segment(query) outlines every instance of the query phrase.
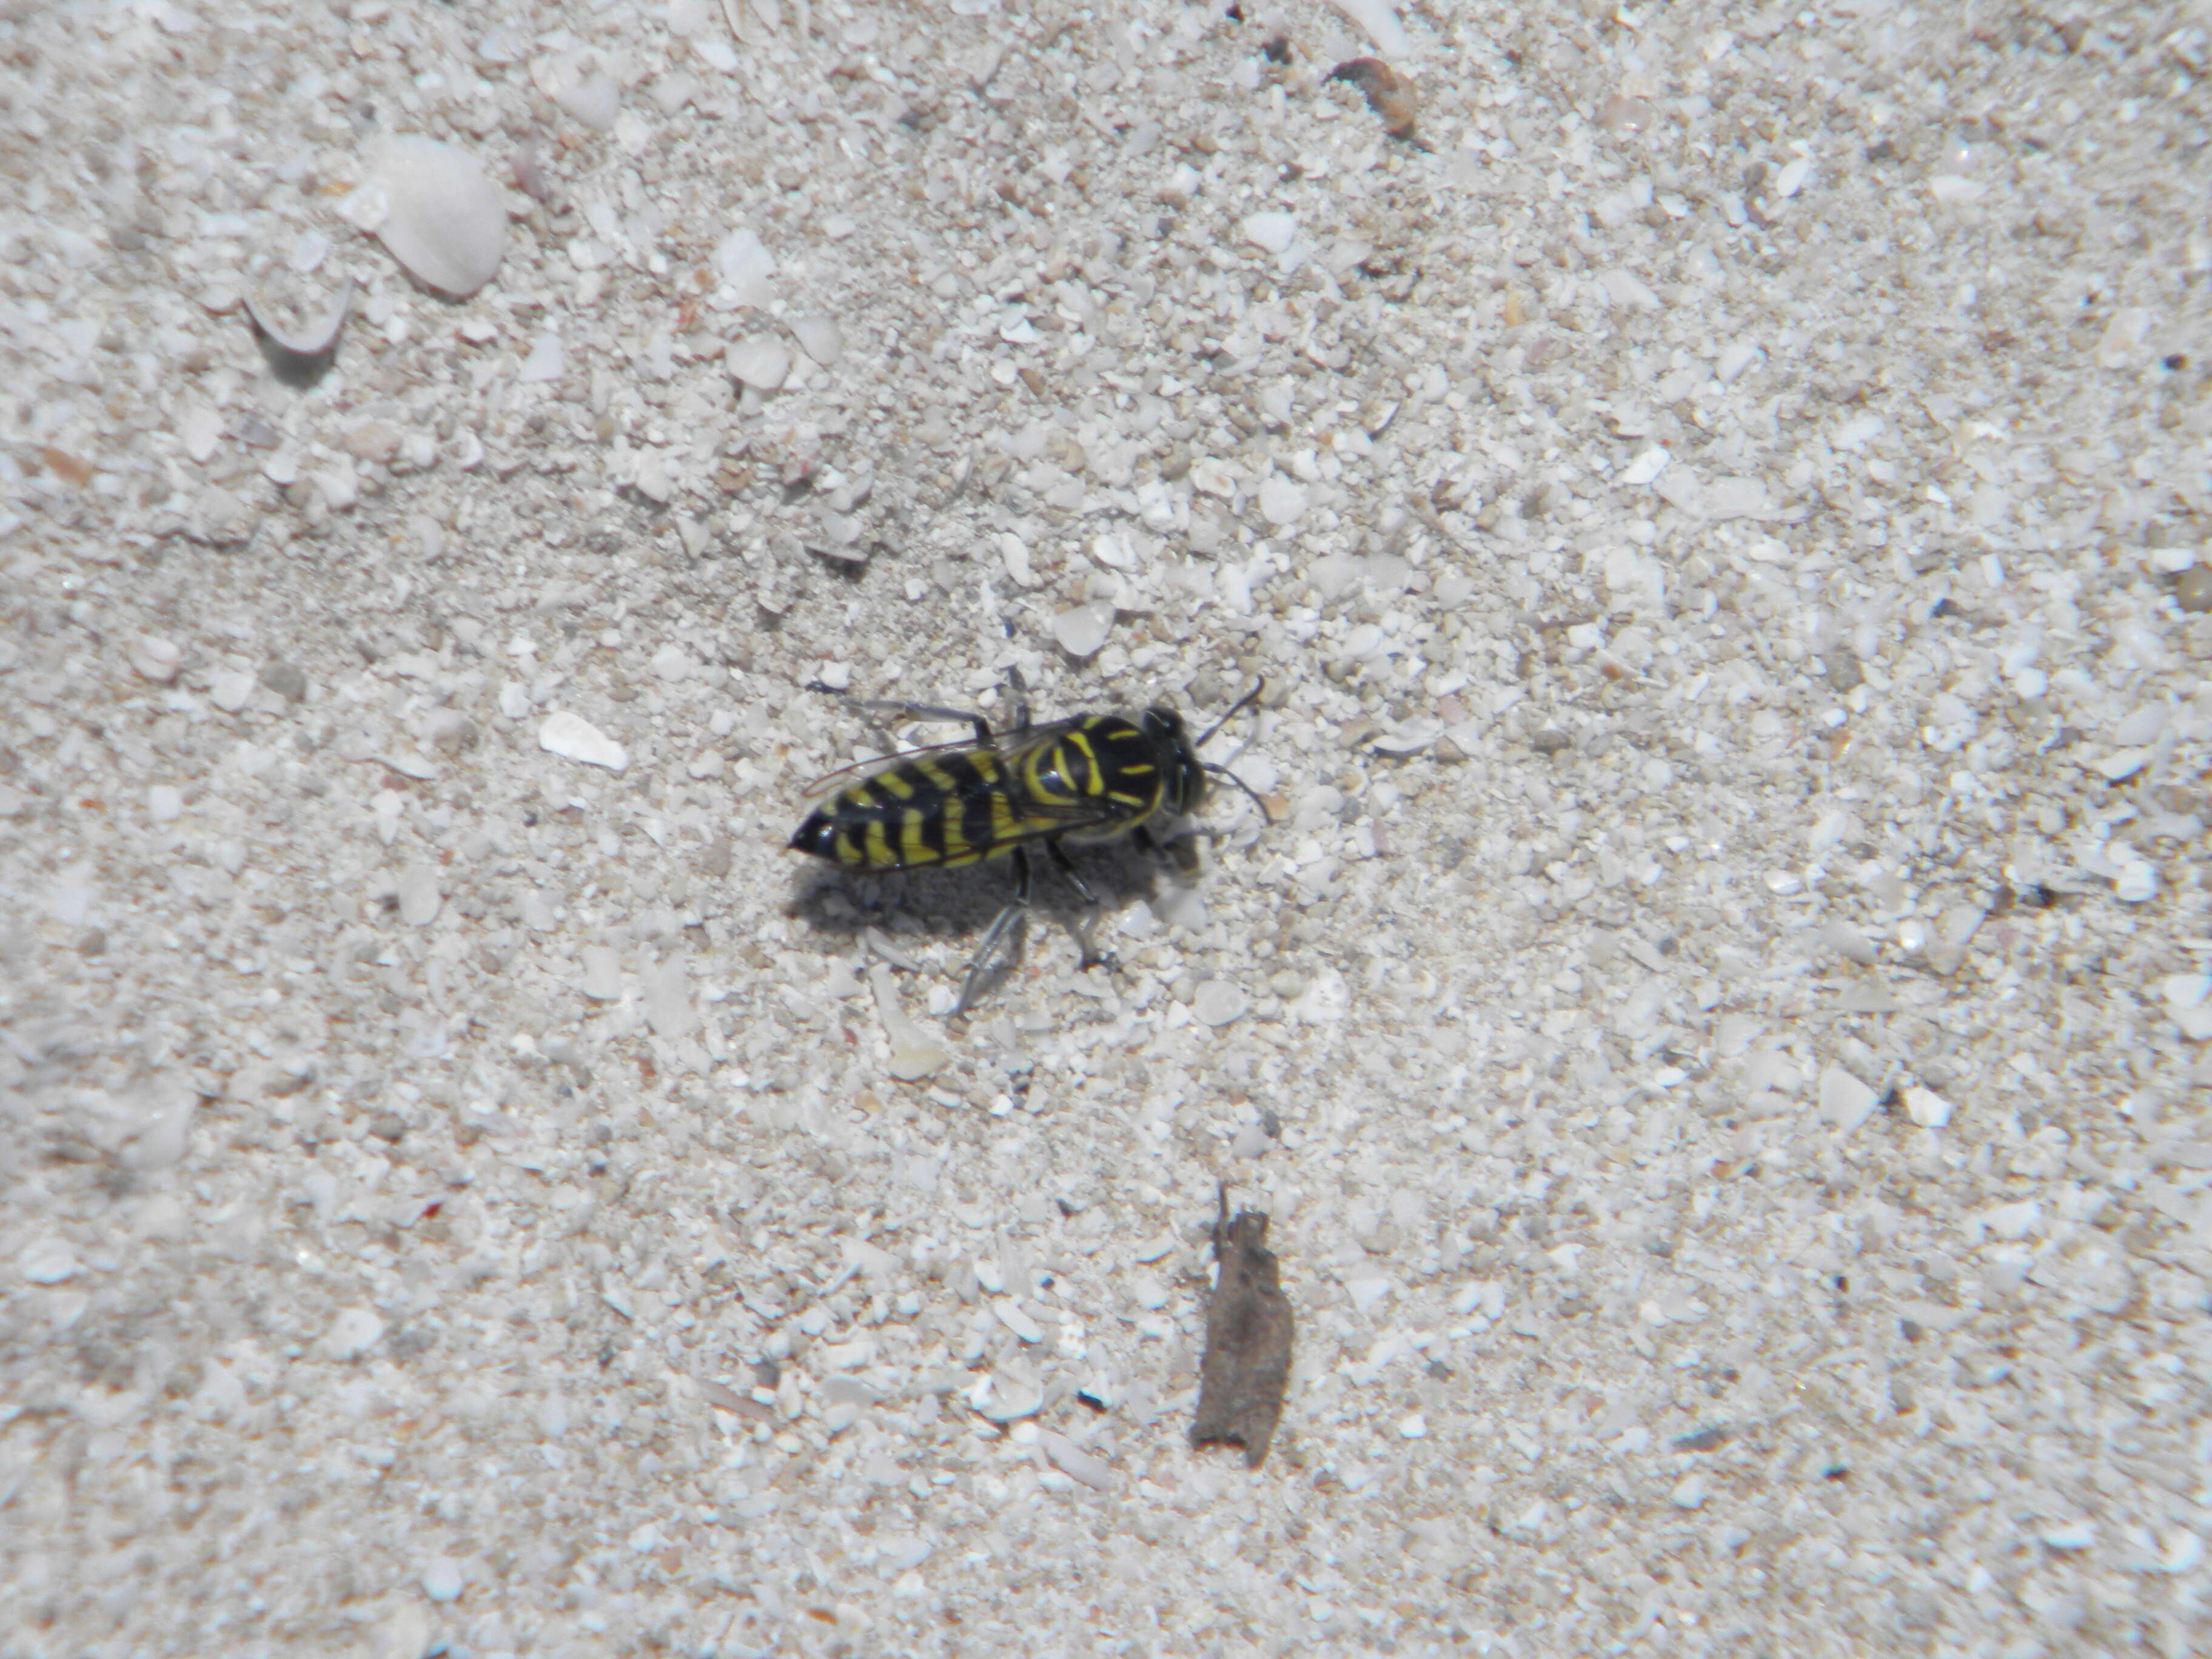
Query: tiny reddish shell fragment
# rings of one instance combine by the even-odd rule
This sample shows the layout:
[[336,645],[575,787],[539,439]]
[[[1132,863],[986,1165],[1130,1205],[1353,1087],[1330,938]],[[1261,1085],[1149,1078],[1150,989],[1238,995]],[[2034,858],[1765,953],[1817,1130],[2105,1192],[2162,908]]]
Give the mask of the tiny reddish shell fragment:
[[1420,101],[1413,82],[1380,58],[1362,58],[1339,64],[1325,79],[1331,81],[1343,81],[1360,89],[1372,111],[1382,118],[1386,132],[1394,138],[1413,139]]
[[81,488],[91,483],[94,471],[93,464],[86,459],[52,446],[42,446],[39,453],[40,460],[47,470],[70,484]]

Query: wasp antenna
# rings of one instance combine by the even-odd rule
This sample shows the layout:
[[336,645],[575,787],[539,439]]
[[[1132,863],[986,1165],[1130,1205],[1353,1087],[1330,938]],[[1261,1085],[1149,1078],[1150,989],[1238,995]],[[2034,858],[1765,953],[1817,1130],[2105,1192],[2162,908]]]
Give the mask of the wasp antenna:
[[1227,710],[1198,740],[1194,747],[1202,747],[1239,713],[1254,704],[1262,695],[1266,687],[1264,677],[1256,681],[1254,687]]
[[1274,822],[1263,799],[1251,787],[1226,767],[1219,764],[1201,763],[1202,769],[1209,775],[1224,779],[1239,789],[1255,804],[1265,823],[1272,827]]

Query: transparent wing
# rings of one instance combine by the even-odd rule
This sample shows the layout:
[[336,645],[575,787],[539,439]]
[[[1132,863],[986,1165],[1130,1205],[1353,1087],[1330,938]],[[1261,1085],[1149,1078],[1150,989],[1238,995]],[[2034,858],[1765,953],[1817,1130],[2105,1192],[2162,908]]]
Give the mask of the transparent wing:
[[1021,760],[1041,747],[1048,746],[1091,717],[1080,716],[997,735],[989,743],[978,743],[972,736],[937,744],[923,745],[855,763],[818,777],[805,787],[801,798],[810,805],[903,763],[927,757],[989,753],[1011,772],[1018,770]]
[[925,745],[852,763],[812,780],[802,791],[802,799],[811,805],[845,787],[875,775],[902,763],[922,757],[983,751],[1004,753],[996,744],[980,744],[972,737],[936,744]]

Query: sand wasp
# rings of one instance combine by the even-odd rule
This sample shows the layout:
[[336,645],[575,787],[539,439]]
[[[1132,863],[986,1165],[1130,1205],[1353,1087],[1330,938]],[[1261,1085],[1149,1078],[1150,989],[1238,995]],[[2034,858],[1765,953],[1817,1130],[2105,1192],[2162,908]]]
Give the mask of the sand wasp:
[[[1033,889],[1030,848],[1039,845],[1088,906],[1101,901],[1075,868],[1063,847],[1128,836],[1150,855],[1164,856],[1152,827],[1195,811],[1207,792],[1209,777],[1224,778],[1250,797],[1268,821],[1265,803],[1225,768],[1200,760],[1198,750],[1237,714],[1254,704],[1266,689],[1262,679],[1194,742],[1175,709],[1156,705],[1139,714],[1092,714],[1034,726],[1018,681],[1012,728],[995,733],[983,714],[907,702],[847,698],[857,707],[916,720],[971,724],[974,738],[918,749],[835,772],[815,785],[816,803],[787,845],[860,872],[959,866],[1006,856],[1013,864],[1013,896],[992,922],[968,969],[955,1014],[965,1013],[985,984],[993,955],[1026,913]],[[1086,968],[1100,960],[1078,929]],[[842,696],[818,683],[808,689]]]

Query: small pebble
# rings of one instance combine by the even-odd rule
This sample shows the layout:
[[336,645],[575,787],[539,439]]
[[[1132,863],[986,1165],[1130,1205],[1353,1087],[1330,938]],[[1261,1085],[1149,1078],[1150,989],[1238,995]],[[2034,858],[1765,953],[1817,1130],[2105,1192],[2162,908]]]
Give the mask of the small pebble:
[[1616,137],[1630,137],[1643,132],[1651,125],[1653,107],[1647,100],[1615,94],[1607,98],[1601,106],[1597,118],[1597,125],[1609,136]]
[[518,373],[518,380],[525,384],[544,384],[560,380],[565,367],[563,349],[558,333],[548,327],[538,334]]
[[2212,611],[2212,565],[2199,563],[2183,572],[2177,580],[2174,590],[2177,602],[2182,611],[2194,614]]
[[1923,1128],[1939,1129],[1949,1124],[1953,1113],[1952,1104],[1945,1098],[1933,1091],[1920,1085],[1911,1085],[1903,1090],[1903,1097],[1908,1115],[1913,1123]]
[[620,88],[611,76],[596,70],[554,93],[554,100],[560,108],[581,125],[595,131],[605,132],[613,128],[620,108]]
[[371,188],[381,191],[381,213],[371,228],[409,274],[432,289],[458,298],[471,295],[492,280],[503,255],[507,232],[506,202],[477,160],[463,150],[427,137],[408,135],[384,138],[374,155]]
[[1103,647],[1115,619],[1115,609],[1110,603],[1101,601],[1079,606],[1055,616],[1051,625],[1054,640],[1066,653],[1079,659],[1091,657]]
[[1394,1281],[1386,1275],[1377,1274],[1357,1275],[1345,1282],[1345,1290],[1352,1300],[1357,1311],[1364,1316],[1383,1299],[1390,1296],[1396,1290]]
[[181,790],[173,786],[155,785],[148,789],[148,807],[149,817],[155,823],[172,822],[182,814],[184,808],[184,797]]
[[370,419],[356,423],[347,433],[343,441],[343,447],[356,458],[388,465],[398,454],[406,434],[402,428],[391,422],[377,419]]
[[137,635],[132,640],[129,647],[129,665],[139,677],[153,683],[167,684],[175,679],[182,660],[182,649],[168,639],[146,635]]
[[1700,1508],[1707,1502],[1711,1493],[1709,1483],[1701,1474],[1692,1473],[1676,1484],[1670,1494],[1670,1500],[1674,1506],[1684,1510],[1694,1510]]
[[868,976],[890,1050],[887,1067],[892,1078],[906,1083],[925,1080],[952,1059],[951,1054],[908,1017],[900,1005],[891,966],[880,962],[869,968]]
[[1714,376],[1724,385],[1732,384],[1757,362],[1763,354],[1757,347],[1746,341],[1738,339],[1723,347],[1715,361]]
[[697,1025],[697,1012],[692,995],[684,960],[673,955],[642,975],[643,1005],[649,1025],[657,1035],[673,1040],[690,1036]]
[[1253,214],[1243,219],[1241,228],[1246,239],[1272,254],[1280,255],[1290,248],[1297,235],[1297,223],[1294,216],[1286,213],[1268,211]]
[[1252,1158],[1262,1156],[1271,1149],[1274,1143],[1258,1125],[1245,1125],[1239,1128],[1231,1143],[1231,1155],[1241,1158]]
[[351,459],[347,459],[334,465],[307,474],[307,482],[331,512],[348,511],[359,499],[358,477]]
[[1295,524],[1304,514],[1307,505],[1307,493],[1299,485],[1279,474],[1271,474],[1259,485],[1258,500],[1261,513],[1270,525],[1280,528]]
[[580,951],[582,973],[580,988],[586,997],[593,1000],[605,1002],[617,1000],[622,994],[623,978],[619,952],[606,945],[587,945]]
[[489,29],[479,40],[476,48],[477,54],[483,63],[500,67],[507,66],[520,61],[528,54],[529,47],[527,37],[512,27],[502,24]]
[[54,1285],[64,1282],[80,1272],[80,1265],[74,1249],[65,1240],[52,1237],[37,1240],[24,1247],[17,1257],[19,1271],[28,1282],[41,1285]]
[[638,493],[656,504],[665,506],[672,499],[675,490],[675,483],[666,458],[657,451],[647,450],[638,453],[631,481]]
[[1044,1396],[1042,1383],[1023,1365],[1009,1364],[1000,1365],[989,1375],[990,1389],[978,1410],[988,1420],[1004,1425],[1032,1416],[1043,1408]]
[[250,527],[252,514],[246,502],[234,492],[220,485],[210,485],[196,496],[192,510],[192,534],[204,544],[220,544],[241,539]]
[[834,367],[841,361],[844,348],[842,331],[834,320],[819,315],[796,319],[790,325],[793,333],[810,358],[823,368]]
[[2150,753],[2148,749],[2136,748],[2119,751],[2102,757],[2093,763],[2094,769],[2109,783],[2118,783],[2136,775],[2149,762]]
[[459,1599],[465,1586],[464,1577],[459,1565],[449,1557],[439,1557],[428,1565],[422,1573],[421,1582],[424,1595],[434,1602],[449,1603]]
[[1954,973],[1963,962],[1986,916],[1987,909],[1979,904],[1961,904],[1948,907],[1938,921],[1927,951],[1930,966],[1938,973]]
[[214,410],[198,404],[187,410],[179,424],[179,435],[191,459],[203,465],[213,457],[224,428],[222,418]]
[[2120,721],[2110,733],[2110,740],[2117,745],[2128,746],[2154,744],[2163,733],[2169,721],[2170,711],[2166,704],[2149,703],[2138,708]]
[[436,866],[426,862],[414,862],[403,868],[398,884],[400,919],[410,927],[428,926],[438,915],[442,902]]
[[1191,1006],[1194,1016],[1206,1026],[1218,1028],[1231,1024],[1249,1011],[1251,998],[1242,986],[1226,981],[1212,980],[1200,983],[1194,994]]
[[1820,1085],[1820,1103],[1822,1112],[1839,1131],[1845,1132],[1856,1128],[1872,1115],[1881,1098],[1874,1089],[1842,1066],[1830,1066],[1822,1073]]
[[1425,1437],[1428,1431],[1425,1419],[1422,1415],[1416,1413],[1401,1420],[1397,1430],[1400,1437],[1407,1440],[1418,1440]]
[[295,704],[304,700],[308,687],[304,671],[288,662],[276,661],[264,665],[258,677],[261,684],[288,702]]
[[554,205],[558,193],[557,184],[543,153],[536,144],[525,143],[515,151],[509,161],[510,175],[517,186],[537,203],[549,207]]
[[345,1361],[359,1358],[379,1341],[386,1329],[383,1322],[368,1309],[356,1307],[342,1311],[326,1332],[319,1346],[324,1356],[334,1360]]
[[993,1313],[1006,1328],[1022,1341],[1033,1344],[1043,1341],[1044,1333],[1035,1319],[1012,1297],[1000,1297],[991,1304]]
[[733,343],[726,349],[725,368],[732,379],[759,391],[774,392],[781,386],[790,374],[791,361],[788,350],[779,341],[757,337]]
[[1073,1479],[1098,1492],[1112,1491],[1115,1484],[1111,1466],[1060,1434],[1049,1431],[1041,1432],[1038,1443],[1053,1465]]
[[224,713],[235,713],[246,704],[255,690],[255,678],[251,673],[237,670],[225,670],[216,672],[210,678],[210,700]]
[[438,775],[436,767],[426,758],[410,750],[397,748],[381,752],[378,757],[392,771],[402,776],[424,781],[434,781]]
[[696,76],[681,71],[661,76],[653,83],[649,95],[654,106],[664,117],[674,117],[697,98],[701,90],[701,83]]
[[724,283],[735,289],[741,303],[764,304],[774,294],[769,282],[778,268],[775,261],[757,234],[747,228],[732,232],[714,250],[714,264]]
[[628,755],[622,745],[584,718],[570,711],[555,711],[542,722],[538,734],[540,749],[573,761],[620,772],[628,765]]
[[1873,965],[1879,957],[1875,946],[1859,929],[1842,921],[1832,921],[1822,926],[1820,936],[1824,942],[1846,959],[1863,965]]

